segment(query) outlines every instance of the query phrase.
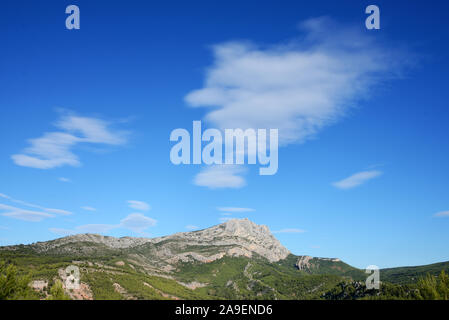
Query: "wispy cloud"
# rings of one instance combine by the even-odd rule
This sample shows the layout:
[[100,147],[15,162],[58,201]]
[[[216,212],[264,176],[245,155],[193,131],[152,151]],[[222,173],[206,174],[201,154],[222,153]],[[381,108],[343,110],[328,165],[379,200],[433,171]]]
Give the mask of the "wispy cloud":
[[373,170],[371,171],[365,171],[356,173],[342,180],[332,183],[333,186],[340,189],[348,189],[356,187],[370,180],[380,176],[382,173],[381,171]]
[[66,165],[73,166],[78,166],[81,164],[77,156],[71,151],[77,144],[84,143],[96,144],[119,145],[126,143],[127,132],[113,130],[110,123],[102,119],[77,116],[73,115],[64,115],[57,121],[55,125],[60,131],[43,133],[42,137],[28,140],[30,146],[25,149],[21,153],[10,156],[17,165],[22,166],[43,169],[49,169]]
[[84,233],[99,233],[101,234],[106,233],[114,229],[119,227],[119,225],[101,224],[88,224],[80,226],[79,226],[75,229],[79,232]]
[[187,225],[185,228],[188,230],[192,231],[194,230],[198,230],[199,228],[198,226],[194,225]]
[[140,213],[134,213],[129,215],[125,218],[121,220],[120,226],[124,228],[128,229],[134,232],[142,234],[146,229],[150,227],[155,226],[157,222],[155,219],[147,217]]
[[53,213],[63,215],[71,215],[72,213],[72,212],[65,210],[60,209],[46,208],[41,208],[44,210],[50,213]]
[[119,227],[119,225],[101,224],[88,224],[84,225],[78,226],[77,227],[73,229],[55,228],[49,228],[49,231],[58,235],[63,236],[73,235],[82,233],[86,233],[103,234],[108,232],[114,229]]
[[51,214],[46,212],[29,210],[24,209],[2,204],[0,204],[0,211],[5,211],[7,212],[2,213],[2,215],[8,217],[26,221],[34,222],[38,222],[46,218],[51,218],[55,216]]
[[440,212],[439,212],[433,215],[436,217],[449,217],[449,211],[442,211]]
[[[206,121],[220,129],[237,128],[278,129],[280,146],[284,146],[293,143],[301,143],[316,136],[321,130],[345,117],[349,110],[368,97],[373,88],[389,79],[398,78],[402,70],[411,59],[404,59],[405,54],[387,49],[378,39],[360,31],[358,27],[347,27],[339,24],[328,18],[322,17],[307,20],[300,24],[301,37],[273,45],[259,45],[246,41],[225,42],[213,46],[214,61],[207,70],[203,87],[190,92],[185,98],[186,103],[191,107],[207,108]],[[212,188],[239,188],[245,185],[245,178],[233,171],[214,168],[204,170],[195,177],[195,184]]]
[[5,194],[0,193],[0,197],[10,202],[23,206],[39,210],[40,211],[33,210],[29,210],[13,206],[2,204],[0,204],[0,210],[7,211],[9,212],[3,213],[2,215],[26,221],[31,221],[36,222],[40,221],[45,218],[50,218],[55,216],[52,214],[63,215],[71,215],[72,212],[65,210],[60,209],[50,208],[20,200],[16,199]]
[[252,208],[236,207],[218,207],[217,210],[225,212],[252,212],[256,210]]
[[97,209],[93,207],[89,206],[82,206],[81,209],[88,211],[95,212],[93,211],[97,211]]
[[354,28],[349,28],[339,25],[327,18],[317,18],[305,21],[300,26],[304,36],[297,40],[270,46],[260,46],[247,42],[234,42],[217,44],[213,47],[214,61],[211,67],[207,70],[204,87],[189,93],[184,100],[192,107],[205,107],[210,109],[206,116],[206,120],[220,128],[278,128],[280,144],[302,142],[315,135],[326,126],[335,122],[344,116],[349,108],[368,95],[372,87],[386,79],[395,77],[402,67],[400,55],[384,48],[375,37],[370,37]]
[[58,180],[62,182],[68,182],[66,183],[73,182],[69,179],[64,177],[59,177]]
[[290,233],[302,233],[306,232],[305,230],[293,228],[285,228],[287,229],[275,230],[277,231],[272,231],[273,234]]
[[49,228],[49,231],[55,234],[62,236],[66,236],[73,235],[79,233],[81,233],[70,229],[58,228]]
[[194,179],[194,183],[195,185],[207,187],[212,189],[223,188],[240,188],[246,185],[245,179],[239,175],[246,171],[244,167],[235,165],[215,165],[208,167],[204,168],[201,172],[196,175]]
[[141,201],[133,200],[128,200],[128,206],[133,209],[143,211],[147,211],[151,209],[150,205],[145,202]]
[[150,227],[155,226],[157,222],[157,220],[146,216],[140,213],[132,213],[127,216],[121,220],[119,224],[89,224],[78,226],[73,229],[55,228],[50,228],[49,230],[54,233],[60,235],[70,235],[82,233],[95,233],[104,234],[109,232],[115,229],[122,228],[127,229],[139,234],[144,234],[144,231]]

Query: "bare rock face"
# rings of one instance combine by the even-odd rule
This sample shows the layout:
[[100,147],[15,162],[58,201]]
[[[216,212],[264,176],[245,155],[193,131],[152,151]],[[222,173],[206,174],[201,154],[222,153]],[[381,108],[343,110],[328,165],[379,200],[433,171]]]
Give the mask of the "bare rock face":
[[296,264],[296,266],[298,269],[299,270],[310,270],[312,266],[310,262],[313,258],[310,256],[301,256],[298,260]]
[[145,264],[159,267],[163,270],[173,270],[171,266],[179,262],[196,262],[208,263],[226,256],[238,257],[242,256],[251,258],[255,255],[261,256],[273,262],[286,258],[290,252],[272,235],[267,226],[256,224],[247,219],[233,219],[221,224],[198,231],[179,233],[168,236],[156,238],[137,238],[129,237],[117,238],[93,234],[80,234],[46,242],[40,242],[30,245],[35,251],[62,254],[80,254],[89,255],[119,251]]
[[32,245],[35,250],[39,252],[44,252],[53,250],[59,247],[63,247],[70,248],[70,244],[77,244],[84,243],[99,244],[103,245],[107,248],[112,249],[118,249],[129,248],[137,246],[152,241],[151,239],[145,238],[140,238],[126,237],[118,238],[106,236],[95,234],[78,234],[76,235],[70,236],[51,241],[43,242],[38,242]]
[[[204,247],[204,250],[191,255],[196,261],[205,261],[209,262],[220,258],[225,255],[230,256],[241,256],[252,257],[254,253],[266,258],[271,262],[275,262],[287,257],[290,252],[272,235],[267,226],[263,225],[258,225],[247,219],[233,219],[221,224],[202,230],[192,232],[180,233],[171,236],[153,239],[155,243],[171,241],[179,243],[178,249],[184,247],[186,248],[194,246]],[[189,256],[189,252],[183,252],[178,258]],[[206,254],[208,250],[212,254]]]

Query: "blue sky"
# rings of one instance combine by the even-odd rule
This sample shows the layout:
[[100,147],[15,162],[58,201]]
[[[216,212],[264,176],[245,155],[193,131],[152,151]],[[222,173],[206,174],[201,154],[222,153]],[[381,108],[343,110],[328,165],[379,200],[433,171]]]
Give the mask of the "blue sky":
[[[246,217],[275,231],[278,239],[294,254],[339,258],[360,268],[373,264],[382,267],[424,264],[449,260],[449,199],[448,78],[449,30],[447,22],[448,4],[444,1],[431,3],[420,1],[375,1],[381,12],[381,30],[365,30],[365,7],[373,3],[365,1],[317,1],[308,3],[297,1],[167,1],[156,3],[145,1],[75,1],[81,12],[81,30],[66,30],[65,23],[67,1],[10,1],[2,3],[0,13],[0,140],[0,245],[49,240],[72,232],[97,232],[115,236],[158,236],[212,226],[229,217]],[[191,131],[193,120],[202,120],[206,127],[256,126],[280,128],[279,171],[273,176],[259,176],[258,166],[244,165],[235,172],[194,165],[174,166],[170,161],[170,132],[179,127]],[[197,184],[196,176],[206,174],[206,183]]]

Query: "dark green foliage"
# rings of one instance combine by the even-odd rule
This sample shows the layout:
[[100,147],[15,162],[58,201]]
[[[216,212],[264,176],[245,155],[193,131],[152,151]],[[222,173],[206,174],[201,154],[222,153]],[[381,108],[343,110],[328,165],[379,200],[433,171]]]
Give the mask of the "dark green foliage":
[[30,281],[30,277],[26,275],[24,276],[19,276],[17,271],[17,267],[12,264],[7,264],[4,262],[0,262],[0,300],[35,299],[38,297],[28,285]]
[[[133,265],[127,260],[129,254],[117,249],[112,253],[100,246],[75,247],[73,257],[56,250],[50,254],[37,253],[25,246],[18,246],[13,250],[0,250],[0,261],[3,261],[0,270],[0,299],[33,299],[44,298],[61,300],[68,298],[59,280],[58,270],[63,269],[76,262],[81,271],[81,281],[89,286],[95,299],[119,300],[124,299],[286,299],[447,299],[449,295],[448,276],[444,272],[437,276],[434,269],[437,265],[409,268],[381,269],[381,290],[367,290],[364,281],[367,275],[361,270],[351,267],[343,262],[329,259],[311,258],[306,268],[299,270],[296,266],[299,256],[289,255],[286,259],[273,263],[255,254],[252,258],[227,256],[208,263],[194,262],[173,264],[176,270],[170,274],[170,278],[148,274],[145,266]],[[48,287],[41,292],[36,292],[27,285],[33,280],[49,281]],[[154,249],[146,244],[132,249],[132,254],[144,257]],[[188,250],[210,254],[215,250],[213,246],[190,246]],[[390,283],[388,279],[409,281],[417,277],[414,283],[406,284]],[[187,288],[186,285],[194,282],[198,284],[196,289]],[[419,277],[425,270],[431,270],[431,275]],[[94,249],[91,255],[86,254]]]
[[438,276],[443,269],[447,273],[449,273],[449,262],[442,262],[433,264],[421,266],[407,267],[402,267],[381,269],[380,271],[383,281],[387,281],[393,283],[401,284],[405,284],[416,283],[420,278],[425,277],[427,273],[434,276]]
[[433,276],[429,274],[426,275],[426,277],[419,280],[417,285],[419,293],[418,295],[420,299],[429,300],[449,300],[449,277],[443,269],[438,277]]
[[277,264],[284,267],[296,269],[297,271],[302,272],[308,274],[314,274],[335,275],[350,278],[350,279],[360,281],[366,278],[364,271],[353,267],[339,260],[337,261],[331,259],[319,258],[315,257],[310,260],[309,259],[310,267],[300,271],[297,269],[296,264],[298,260],[301,256],[290,254],[287,258],[278,262]]
[[49,293],[49,297],[48,295],[47,300],[70,300],[69,296],[66,295],[62,285],[62,282],[58,280],[54,282],[54,283],[51,287]]

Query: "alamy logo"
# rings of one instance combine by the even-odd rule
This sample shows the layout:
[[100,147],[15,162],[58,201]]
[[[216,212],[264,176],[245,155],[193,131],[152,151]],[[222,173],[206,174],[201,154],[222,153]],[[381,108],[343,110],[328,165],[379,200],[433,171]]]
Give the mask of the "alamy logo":
[[66,14],[70,14],[66,19],[65,24],[67,29],[71,30],[74,29],[80,29],[80,10],[78,6],[74,5],[70,5],[66,7]]
[[[259,170],[259,175],[275,175],[278,169],[278,129],[248,129],[244,130],[240,129],[224,129],[224,143],[222,131],[216,129],[210,128],[202,132],[201,125],[201,121],[193,121],[193,137],[191,138],[189,131],[179,128],[172,131],[170,137],[170,141],[178,142],[172,148],[170,152],[170,159],[172,163],[176,165],[183,164],[194,164],[219,165],[223,164],[230,165],[244,165],[247,157],[247,164],[254,164],[258,163],[262,166]],[[203,142],[207,143],[203,149]],[[268,139],[269,147],[267,144]]]
[[65,281],[65,285],[66,289],[79,289],[80,287],[80,271],[78,267],[73,265],[69,265],[65,270],[66,277]]
[[367,267],[365,272],[370,274],[367,278],[365,282],[366,286],[366,288],[370,290],[373,289],[377,289],[377,291],[380,287],[380,271],[378,266],[374,265],[371,265]]

